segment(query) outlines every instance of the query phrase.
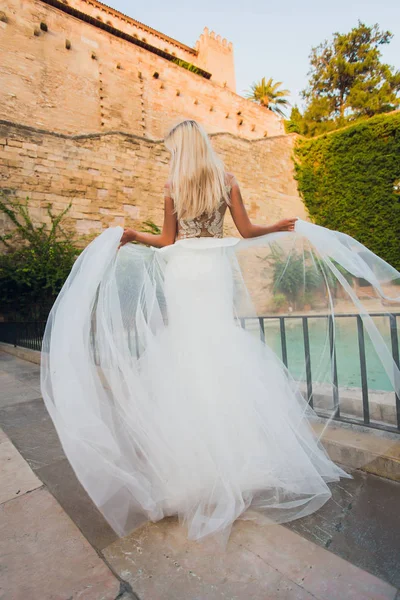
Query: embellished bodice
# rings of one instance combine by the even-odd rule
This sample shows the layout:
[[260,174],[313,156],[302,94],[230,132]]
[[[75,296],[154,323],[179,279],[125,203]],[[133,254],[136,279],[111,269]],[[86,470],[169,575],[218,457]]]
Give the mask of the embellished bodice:
[[[224,198],[221,198],[218,205],[212,214],[206,213],[192,219],[186,219],[182,218],[177,220],[177,231],[176,240],[197,237],[210,237],[223,238],[223,226],[225,213],[228,205]],[[228,194],[231,192],[232,182],[226,184],[225,188]],[[173,196],[171,192],[171,197],[173,200]]]

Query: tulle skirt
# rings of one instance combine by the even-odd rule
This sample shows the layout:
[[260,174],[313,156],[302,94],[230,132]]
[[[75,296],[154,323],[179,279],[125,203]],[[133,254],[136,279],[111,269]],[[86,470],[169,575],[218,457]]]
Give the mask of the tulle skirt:
[[[186,527],[188,538],[198,540],[216,533],[228,534],[235,519],[253,519],[263,523],[282,523],[308,515],[322,506],[332,496],[328,484],[350,475],[330,459],[313,428],[314,422],[326,423],[336,414],[335,393],[332,405],[325,405],[322,418],[311,408],[310,377],[320,385],[337,386],[332,352],[335,340],[335,322],[341,299],[348,301],[361,320],[394,390],[400,391],[400,374],[386,343],[369,313],[378,307],[386,312],[398,302],[398,272],[350,237],[298,220],[295,232],[271,234],[248,240],[233,237],[186,239],[158,250],[130,243],[117,250],[123,228],[109,228],[88,245],[77,260],[49,315],[42,347],[41,385],[43,396],[67,456],[84,488],[120,537],[146,522],[177,514]],[[310,354],[305,360],[304,373],[290,373],[283,347],[281,356],[267,343],[269,319],[275,317],[282,323],[282,303],[287,316],[319,317],[323,341],[311,371]],[[372,304],[355,289],[353,278],[366,279],[375,293]]]

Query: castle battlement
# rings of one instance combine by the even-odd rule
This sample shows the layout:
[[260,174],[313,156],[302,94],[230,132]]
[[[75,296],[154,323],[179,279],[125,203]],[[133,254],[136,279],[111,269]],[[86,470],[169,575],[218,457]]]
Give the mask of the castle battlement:
[[232,42],[227,42],[226,38],[222,38],[221,35],[217,34],[213,31],[210,32],[208,28],[204,27],[203,33],[199,36],[199,39],[196,43],[195,48],[197,51],[199,48],[199,41],[204,41],[207,36],[215,40],[225,47],[226,46],[231,50],[233,50],[233,46]]

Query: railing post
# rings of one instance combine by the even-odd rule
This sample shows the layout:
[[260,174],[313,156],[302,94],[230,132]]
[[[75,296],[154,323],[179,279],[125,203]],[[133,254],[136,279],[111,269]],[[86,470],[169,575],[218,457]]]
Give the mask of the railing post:
[[365,425],[370,423],[369,403],[368,390],[367,372],[366,363],[365,348],[364,331],[362,319],[360,315],[357,315],[358,345],[359,344],[360,369],[361,375],[362,396],[363,408],[363,416]]
[[260,338],[263,343],[265,343],[265,332],[264,323],[264,319],[263,317],[259,317],[260,333]]
[[307,315],[302,317],[303,329],[304,348],[305,354],[306,377],[307,387],[307,392],[308,402],[311,407],[313,407],[313,396],[312,379],[311,364],[310,345],[309,340],[308,319]]
[[332,315],[328,315],[329,342],[330,340],[330,354],[332,374],[333,384],[333,393],[334,415],[335,419],[340,417],[339,397],[338,386],[337,368],[336,353],[335,340],[334,321]]
[[284,317],[279,317],[280,323],[281,346],[282,350],[282,360],[286,367],[288,367],[287,348],[286,339],[286,335]]
[[[400,368],[399,352],[398,335],[397,331],[396,314],[389,314],[390,325],[391,341],[392,349],[392,353],[393,359],[398,368]],[[399,396],[395,391],[396,408],[397,424],[397,428],[400,429],[400,400]]]

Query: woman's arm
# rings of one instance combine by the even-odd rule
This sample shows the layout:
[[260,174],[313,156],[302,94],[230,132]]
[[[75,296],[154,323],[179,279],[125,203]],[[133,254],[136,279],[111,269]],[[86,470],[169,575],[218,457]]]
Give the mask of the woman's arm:
[[238,230],[242,237],[247,238],[255,237],[278,231],[294,231],[294,226],[297,218],[283,219],[271,225],[256,225],[251,222],[243,202],[239,186],[233,174],[231,177],[231,202],[230,211],[234,222]]
[[133,229],[125,229],[120,241],[119,248],[128,242],[133,242],[133,241],[160,248],[174,243],[175,241],[177,225],[176,214],[173,213],[174,207],[173,200],[167,195],[165,195],[164,201],[164,221],[161,234],[153,234],[137,231]]

